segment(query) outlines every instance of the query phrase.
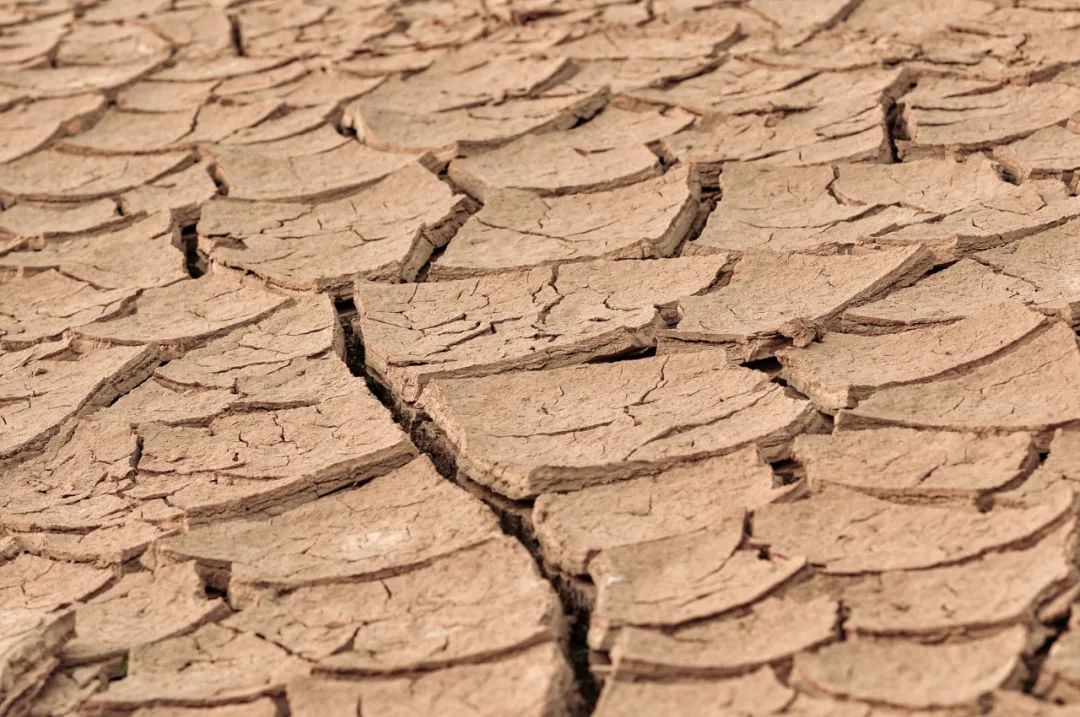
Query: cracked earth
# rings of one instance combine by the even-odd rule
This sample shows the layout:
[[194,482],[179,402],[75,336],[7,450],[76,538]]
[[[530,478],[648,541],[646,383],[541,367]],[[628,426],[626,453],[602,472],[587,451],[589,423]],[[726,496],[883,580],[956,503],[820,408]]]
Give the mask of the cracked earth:
[[1080,717],[1080,0],[11,0],[0,5],[0,616],[0,717]]

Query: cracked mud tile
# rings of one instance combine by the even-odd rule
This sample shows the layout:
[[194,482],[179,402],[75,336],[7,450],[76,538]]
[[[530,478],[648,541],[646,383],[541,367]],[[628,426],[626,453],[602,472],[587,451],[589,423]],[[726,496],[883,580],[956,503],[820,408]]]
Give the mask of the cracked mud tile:
[[257,634],[312,662],[319,673],[366,675],[406,673],[482,661],[510,654],[540,643],[558,641],[565,631],[561,605],[550,585],[539,574],[529,554],[513,539],[505,536],[445,557],[405,574],[367,582],[351,582],[302,587],[285,595],[269,596],[223,621],[226,627]]
[[711,679],[668,679],[661,681],[646,681],[623,677],[616,671],[614,677],[606,681],[599,701],[593,714],[597,717],[633,717],[643,714],[692,714],[701,717],[762,717],[768,715],[785,715],[794,717],[888,717],[863,704],[828,700],[797,693],[779,681],[771,668],[765,667],[744,675]]
[[293,63],[296,71],[288,80],[268,86],[255,86],[241,78],[224,82],[214,88],[217,96],[232,96],[236,101],[247,102],[273,99],[285,103],[290,107],[300,109],[333,108],[366,94],[383,83],[386,76],[362,77],[340,69],[340,65],[326,67],[317,62],[309,63]]
[[1074,611],[1069,620],[1067,628],[1050,647],[1048,655],[1042,664],[1033,689],[1033,693],[1048,700],[1074,705],[1080,702],[1080,670],[1077,666],[1077,660],[1080,653],[1080,633],[1077,629],[1077,616]]
[[352,394],[357,402],[356,409],[381,414],[366,391],[352,393],[359,383],[349,373],[340,357],[344,352],[343,337],[330,300],[322,296],[297,300],[250,325],[240,327],[155,369],[152,379],[119,398],[107,411],[108,417],[133,423],[154,422],[170,425],[197,425],[228,413],[316,405],[323,400]]
[[793,449],[795,459],[804,467],[810,489],[816,490],[828,485],[844,486],[882,499],[927,500],[973,498],[1014,485],[1038,466],[1038,454],[1031,436],[1021,433],[1003,436],[986,436],[970,433],[927,431],[904,428],[882,428],[859,431],[843,431],[827,435],[803,435],[796,437]]
[[83,708],[90,713],[130,712],[141,707],[212,707],[234,703],[246,703],[263,696],[282,695],[286,682],[311,672],[308,664],[277,646],[255,635],[237,632],[216,624],[208,624],[190,634],[132,648],[128,657],[126,674],[121,678],[110,682],[106,690],[91,697]]
[[993,717],[1075,717],[1080,713],[1080,709],[1075,705],[1062,705],[1054,702],[1042,700],[1014,690],[999,690],[993,694],[993,703],[990,712],[985,713]]
[[880,390],[854,408],[842,410],[837,415],[837,426],[845,430],[858,427],[906,426],[996,434],[1026,431],[1036,433],[1040,442],[1047,441],[1054,428],[1075,424],[1080,417],[1080,405],[1073,397],[1072,387],[1080,380],[1080,354],[1075,335],[1065,324],[1053,323],[1046,330],[1031,337],[1005,352],[960,374],[913,385],[891,387]]
[[616,190],[544,199],[531,191],[499,190],[487,195],[483,208],[466,222],[431,268],[430,278],[439,280],[458,278],[594,258],[635,259],[666,257],[674,253],[690,232],[699,210],[699,188],[691,182],[685,169],[673,169],[663,176]]
[[1022,138],[1044,128],[1064,122],[1080,110],[1080,91],[1075,82],[1047,81],[1026,86],[1008,85],[996,88],[989,83],[941,78],[927,78],[920,81],[918,87],[900,100],[900,110],[906,138],[897,141],[898,152],[904,160],[984,150]]
[[1080,252],[1076,248],[1076,240],[1080,233],[1080,221],[1074,220],[1060,226],[1037,233],[1010,244],[975,254],[973,258],[991,269],[1005,280],[1014,279],[1022,283],[1026,290],[1023,300],[1036,310],[1074,324],[1080,321],[1080,295],[1070,279],[1080,264]]
[[501,103],[426,113],[404,108],[400,109],[383,106],[375,97],[369,95],[346,107],[342,121],[344,126],[354,129],[365,144],[390,152],[432,152],[444,159],[468,155],[494,148],[528,133],[568,129],[598,112],[607,100],[605,91],[579,93],[553,90],[535,97],[511,98]]
[[532,515],[533,526],[546,562],[571,575],[585,575],[591,563],[610,549],[637,545],[732,523],[742,528],[744,513],[767,503],[787,498],[801,490],[801,485],[774,486],[774,475],[753,446],[726,455],[673,467],[653,475],[567,493],[544,493],[536,498]]
[[792,397],[760,373],[728,365],[722,352],[694,352],[664,357],[562,368],[548,371],[508,373],[482,378],[438,379],[430,384],[419,403],[450,442],[459,469],[470,479],[513,499],[524,499],[544,492],[573,490],[661,471],[689,461],[725,454],[754,443],[768,460],[784,456],[793,435],[817,427],[818,416],[806,402]]
[[785,349],[776,354],[782,366],[780,376],[796,389],[808,397],[821,410],[832,413],[842,408],[850,408],[880,390],[957,374],[992,359],[1003,351],[1030,337],[1047,323],[1046,317],[1028,309],[1017,301],[982,309],[955,323],[877,336],[831,333],[804,347]]
[[[479,664],[466,664],[391,678],[338,681],[319,676],[294,680],[287,685],[288,704],[295,715],[319,714],[328,717],[353,717],[362,709],[365,713],[400,716],[426,714],[450,717],[500,717],[509,713],[526,717],[564,717],[571,713],[573,678],[559,647],[551,642],[521,650],[503,658]],[[481,692],[485,699],[476,699]]]
[[66,717],[77,715],[80,708],[87,699],[105,686],[107,679],[106,669],[100,665],[88,665],[66,670],[62,669],[54,671],[36,697],[29,713],[30,717]]
[[0,421],[6,428],[0,440],[0,457],[7,458],[24,450],[42,445],[68,420],[90,405],[104,405],[123,392],[123,388],[138,382],[152,370],[153,358],[147,350],[141,347],[91,348],[76,342],[60,341],[0,354]]
[[998,273],[974,259],[962,259],[940,271],[927,275],[911,286],[895,290],[883,298],[846,309],[840,321],[843,331],[872,334],[897,332],[919,327],[942,325],[954,322],[995,305],[1017,300],[1026,301],[1032,293],[1032,286],[1021,279]]
[[355,142],[351,142],[318,154],[297,156],[277,156],[264,154],[256,147],[245,148],[220,146],[212,149],[217,161],[217,173],[226,187],[230,198],[260,201],[326,201],[371,184],[416,161],[417,155],[379,151]]
[[664,314],[678,298],[707,290],[720,276],[728,258],[718,257],[629,261],[591,261],[467,279],[410,285],[393,285],[357,282],[355,297],[359,317],[353,324],[364,342],[366,364],[374,376],[392,390],[397,400],[412,403],[432,378],[482,376],[514,369],[549,368],[617,355],[654,345],[657,329],[666,325]]
[[177,226],[187,226],[197,221],[203,206],[218,194],[218,189],[210,175],[210,169],[206,162],[199,162],[187,168],[164,176],[154,181],[130,191],[120,196],[119,203],[125,215],[151,214],[164,211],[168,211]]
[[0,564],[0,610],[28,609],[52,612],[88,597],[108,586],[114,579],[113,572],[91,566],[46,559],[26,553],[22,553]]
[[[223,199],[205,203],[198,227],[200,249],[214,265],[251,273],[274,285],[288,290],[325,291],[338,295],[350,292],[353,281],[359,279],[412,281],[435,249],[446,244],[455,228],[465,220],[467,197],[456,195],[432,173],[414,163],[395,171],[374,185],[348,197],[315,205],[254,203]],[[326,256],[335,256],[332,266],[327,264]]]
[[42,201],[82,201],[119,194],[152,181],[178,168],[189,160],[188,152],[177,152],[148,156],[96,156],[65,153],[54,149],[45,149],[0,166],[0,193],[22,199]]
[[40,148],[59,135],[76,132],[93,121],[104,109],[106,99],[96,92],[65,97],[46,99],[21,103],[5,109],[0,113],[0,163],[6,163],[24,156]]
[[945,566],[1011,547],[1025,544],[1061,523],[1073,510],[1072,491],[1059,485],[1037,501],[994,507],[982,513],[973,505],[942,506],[892,503],[841,487],[827,486],[806,498],[790,502],[765,505],[754,513],[752,544],[769,546],[771,554],[802,555],[824,574],[852,575]]
[[942,158],[895,164],[839,164],[828,167],[778,168],[754,164],[728,164],[720,178],[724,198],[710,217],[700,237],[688,247],[689,254],[762,248],[818,254],[833,253],[849,245],[874,244],[885,246],[926,245],[940,262],[951,261],[978,250],[996,246],[1059,223],[1080,212],[1080,201],[1067,195],[1062,183],[1041,181],[1018,186],[1005,181],[992,162],[979,154],[960,162]]
[[925,272],[931,261],[927,251],[919,246],[900,249],[857,250],[848,255],[819,256],[775,253],[763,250],[747,252],[738,263],[728,284],[706,295],[682,297],[678,303],[678,325],[674,328],[659,330],[659,343],[662,351],[689,346],[716,346],[722,348],[732,361],[743,362],[772,356],[785,345],[806,346],[823,331],[829,321],[851,304],[871,299],[898,285],[902,286]]
[[802,603],[773,598],[756,603],[746,614],[703,622],[668,632],[627,627],[620,634],[611,650],[615,675],[625,677],[717,677],[747,672],[768,663],[781,661],[800,651],[835,639],[838,604],[825,599]]
[[268,697],[234,704],[229,704],[213,707],[174,707],[164,706],[142,707],[130,713],[134,717],[277,717],[279,713],[278,705],[274,699]]
[[[829,599],[803,605],[773,600],[754,604],[807,567],[804,557],[776,555],[765,556],[755,549],[738,549],[744,538],[742,522],[727,520],[717,528],[608,550],[590,564],[589,572],[596,586],[597,598],[590,618],[589,645],[595,649],[610,649],[616,668],[629,669],[622,659],[632,653],[642,654],[658,648],[653,658],[665,654],[674,659],[681,631],[662,636],[639,633],[636,629],[667,629],[750,606],[753,614],[745,620],[716,619],[687,628],[685,651],[698,653],[702,669],[709,672],[709,661],[717,672],[736,671],[771,661],[831,637],[838,605]],[[703,642],[727,651],[732,643],[743,645],[743,651],[705,656]],[[754,631],[775,629],[778,618],[785,626],[751,648]],[[795,642],[782,645],[777,642],[779,632]],[[770,656],[761,656],[762,650],[779,650]],[[733,636],[741,632],[747,633],[742,640]],[[657,642],[669,644],[661,649]]]
[[1071,595],[1077,583],[1075,520],[1070,520],[1039,541],[1023,549],[989,553],[974,560],[947,567],[891,572],[865,577],[832,593],[849,609],[844,627],[849,636],[922,636],[931,639],[945,635],[976,634],[989,628],[1021,624],[1037,625],[1044,608],[1052,607],[1052,600]]
[[[96,234],[130,222],[130,217],[119,214],[115,201],[108,199],[101,199],[75,204],[19,202],[0,212],[0,246],[4,248],[10,237],[13,242],[10,248],[23,248],[28,239],[39,237],[46,239],[68,238],[74,235]],[[6,249],[0,248],[0,256]]]
[[204,581],[197,575],[194,562],[159,568],[156,572],[138,572],[125,575],[107,590],[75,608],[76,620],[76,636],[64,646],[61,657],[65,666],[99,661],[126,655],[131,649],[194,631],[203,624],[219,621],[231,613],[221,598],[206,598]]
[[90,290],[143,289],[165,286],[187,278],[183,255],[175,246],[180,236],[168,213],[159,213],[142,219],[120,229],[89,236],[52,241],[36,241],[32,251],[14,251],[0,257],[0,275],[9,272],[31,277],[41,272],[57,272],[66,280],[85,283],[86,288],[79,292],[83,294]]
[[0,713],[14,715],[26,714],[58,663],[57,654],[65,643],[74,635],[75,615],[70,611],[55,613],[23,609],[0,610],[0,673],[4,676],[0,687]]
[[186,59],[169,67],[157,70],[152,76],[152,80],[183,84],[195,82],[218,81],[258,73],[286,64],[289,60],[285,58],[234,56],[236,57]]
[[212,273],[200,279],[182,281],[163,287],[148,289],[140,294],[122,314],[77,328],[76,334],[81,337],[108,345],[151,345],[164,356],[175,357],[239,326],[256,322],[284,305],[289,299],[227,276]]
[[448,176],[458,186],[485,202],[498,189],[530,190],[543,195],[556,195],[611,190],[658,176],[663,170],[657,157],[646,145],[689,126],[694,117],[680,110],[633,112],[616,108],[609,108],[587,123],[565,132],[547,132],[525,136],[485,153],[453,160],[448,167]]
[[256,602],[261,595],[328,583],[377,580],[422,566],[502,535],[495,517],[483,503],[443,480],[426,457],[421,457],[355,490],[337,493],[271,518],[245,522],[216,523],[161,542],[156,550],[165,560],[196,560],[203,568],[217,574],[222,586],[227,584],[231,601],[238,606]]
[[[137,294],[136,289],[126,288],[105,289],[67,276],[53,269],[49,269],[24,278],[18,277],[2,283],[3,293],[0,297],[0,348],[11,350],[23,349],[40,342],[59,339],[64,332],[72,328],[115,316],[125,311]],[[11,253],[3,259],[10,259]]]
[[174,113],[179,117],[191,117],[191,108],[198,106],[209,100],[215,87],[220,83],[216,80],[181,82],[161,81],[150,79],[143,79],[126,86],[117,93],[115,108],[119,110],[166,115]]
[[1014,627],[992,635],[968,641],[937,644],[924,644],[895,640],[854,639],[826,646],[814,652],[801,653],[795,657],[792,682],[840,698],[859,699],[899,708],[924,709],[965,707],[974,708],[979,699],[1002,687],[1018,684],[1023,668],[1020,658],[1027,646],[1028,633],[1023,627]]
[[1048,178],[1067,178],[1069,174],[1080,168],[1080,134],[1076,134],[1078,128],[1071,120],[1065,126],[1053,125],[1045,128],[1009,143],[995,147],[992,156],[1005,167],[1011,175],[1022,180]]

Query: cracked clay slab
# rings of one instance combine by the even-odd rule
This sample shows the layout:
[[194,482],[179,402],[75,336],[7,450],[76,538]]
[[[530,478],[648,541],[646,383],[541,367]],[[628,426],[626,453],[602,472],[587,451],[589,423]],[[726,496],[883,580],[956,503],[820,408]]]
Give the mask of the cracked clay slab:
[[691,182],[685,169],[674,168],[663,176],[618,189],[560,197],[543,197],[529,191],[497,190],[487,194],[479,212],[468,219],[432,267],[429,276],[437,281],[595,258],[639,259],[671,256],[689,234],[698,212],[699,188]]
[[1030,505],[996,506],[982,513],[974,505],[940,506],[887,502],[847,488],[827,486],[804,499],[763,506],[754,513],[752,543],[769,546],[771,553],[805,556],[809,563],[830,574],[853,575],[944,566],[1031,541],[1060,523],[1072,509],[1072,492],[1060,485],[1041,501]]
[[562,609],[549,583],[542,579],[527,552],[513,538],[501,537],[443,557],[399,575],[361,582],[352,581],[302,587],[284,595],[268,596],[225,620],[224,626],[257,634],[314,663],[321,674],[388,675],[426,670],[499,657],[533,645],[557,640],[564,631]]
[[268,519],[213,524],[161,542],[157,550],[172,561],[192,559],[227,578],[231,600],[239,604],[254,601],[261,592],[292,589],[308,585],[355,580],[372,580],[401,572],[479,544],[501,534],[495,517],[484,504],[443,480],[426,457],[419,458],[357,489],[336,493]]
[[52,149],[46,149],[0,166],[0,194],[35,201],[82,201],[120,194],[156,179],[180,167],[189,159],[189,152],[177,152],[143,156],[106,156],[65,153]]
[[871,299],[893,287],[910,282],[930,267],[929,254],[921,246],[887,250],[859,250],[847,255],[818,256],[776,253],[762,250],[745,253],[734,268],[732,279],[728,284],[706,295],[683,297],[678,302],[678,326],[658,332],[661,349],[682,345],[715,346],[723,348],[733,361],[742,362],[769,357],[789,341],[798,347],[807,345],[823,329],[825,324],[852,303]]
[[1028,475],[1038,464],[1038,452],[1030,436],[1022,433],[1002,436],[987,436],[970,433],[919,430],[895,427],[854,431],[841,431],[827,435],[801,435],[795,438],[793,456],[804,468],[810,488],[816,490],[828,485],[839,485],[885,499],[929,500],[964,497],[973,498],[1012,486]]
[[781,377],[821,409],[829,412],[852,407],[879,390],[895,386],[921,382],[945,375],[955,375],[991,359],[999,353],[1025,339],[1045,324],[1045,317],[1026,308],[1017,301],[988,307],[954,323],[877,336],[831,333],[804,347],[781,350],[776,356],[782,364]]
[[1015,680],[1014,674],[1021,666],[1020,658],[1027,644],[1027,630],[1018,626],[989,636],[967,641],[928,645],[898,640],[854,639],[826,646],[816,651],[799,654],[795,658],[792,679],[794,684],[805,685],[840,698],[859,699],[907,709],[923,709],[973,706],[979,698]]
[[761,373],[729,365],[723,352],[705,351],[627,361],[593,364],[545,371],[508,373],[483,378],[436,379],[426,390],[419,403],[451,445],[459,467],[470,479],[516,500],[546,492],[572,490],[658,472],[684,462],[727,453],[755,443],[767,459],[784,456],[793,435],[817,426],[818,417],[805,401],[793,397]]
[[[739,550],[744,538],[743,519],[723,520],[718,527],[659,540],[610,548],[590,564],[589,571],[595,585],[597,597],[590,618],[589,644],[596,649],[608,648],[629,627],[667,628],[718,615],[751,605],[789,580],[807,566],[804,558],[788,554],[765,555],[754,549]],[[835,617],[835,603],[825,610],[832,613],[827,621],[826,634],[830,633]],[[800,611],[789,606],[776,612]],[[767,618],[758,618],[765,625],[773,621]]]
[[24,609],[0,610],[0,712],[13,715],[27,714],[38,692],[42,689],[58,662],[57,655],[63,645],[74,635],[75,615],[72,611],[52,612]]
[[[236,201],[222,198],[204,204],[198,227],[199,249],[214,265],[258,275],[272,285],[290,290],[346,293],[356,279],[412,281],[436,248],[443,246],[466,217],[466,199],[416,163],[397,170],[374,185],[348,197],[315,205]],[[326,256],[334,256],[334,262],[326,262]]]
[[952,376],[917,384],[883,389],[853,408],[838,413],[837,424],[840,428],[898,426],[995,433],[1032,431],[1047,439],[1056,427],[1071,425],[1080,420],[1080,405],[1074,386],[1080,383],[1080,352],[1075,335],[1065,324],[1053,323],[1046,329],[992,359]]
[[566,493],[545,493],[536,497],[531,520],[545,560],[568,574],[585,574],[590,564],[608,550],[690,533],[731,521],[742,527],[744,513],[771,502],[785,499],[801,489],[799,484],[776,486],[773,473],[754,447],[747,447],[726,455],[678,465],[652,475]]
[[514,369],[548,368],[613,356],[653,345],[657,330],[665,325],[661,308],[672,305],[680,297],[705,291],[716,282],[727,260],[720,255],[703,261],[697,257],[635,261],[593,261],[466,279],[410,285],[394,285],[358,282],[355,295],[358,317],[354,325],[364,344],[366,365],[401,401],[414,402],[427,382],[440,377],[481,376]]

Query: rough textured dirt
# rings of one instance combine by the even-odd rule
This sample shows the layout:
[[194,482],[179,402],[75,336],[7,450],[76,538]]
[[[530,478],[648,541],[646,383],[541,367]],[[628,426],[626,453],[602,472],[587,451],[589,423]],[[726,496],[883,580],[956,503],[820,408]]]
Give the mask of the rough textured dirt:
[[1080,0],[9,0],[0,14],[0,717],[1080,717]]

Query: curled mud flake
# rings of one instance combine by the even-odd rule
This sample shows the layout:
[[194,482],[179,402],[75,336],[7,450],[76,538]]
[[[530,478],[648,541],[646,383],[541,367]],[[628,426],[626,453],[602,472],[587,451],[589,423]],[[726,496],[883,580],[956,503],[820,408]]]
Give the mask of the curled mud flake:
[[[448,169],[448,177],[471,194],[485,201],[498,189],[530,190],[542,195],[557,195],[611,190],[659,175],[662,169],[655,154],[647,148],[664,136],[684,128],[691,124],[692,116],[677,109],[664,113],[649,111],[638,113],[610,107],[589,122],[564,132],[547,132],[523,137],[492,151],[452,161]],[[644,186],[639,189],[641,194],[651,190]]]
[[364,338],[367,366],[401,401],[413,402],[432,378],[495,374],[509,370],[550,368],[623,354],[654,345],[657,329],[664,325],[663,311],[678,299],[707,289],[715,283],[726,263],[726,256],[707,259],[662,259],[630,262],[592,261],[468,279],[412,285],[356,284],[357,333]]
[[74,636],[75,616],[71,611],[55,612],[26,609],[0,609],[0,671],[3,675],[3,686],[0,690],[0,710],[7,714],[25,714],[29,712],[38,694],[44,687],[58,663],[58,655],[64,644]]
[[564,92],[554,91],[535,97],[511,98],[501,103],[435,112],[423,112],[384,105],[377,97],[369,95],[345,107],[343,124],[354,129],[366,144],[391,152],[433,152],[446,159],[472,154],[494,148],[529,133],[572,128],[580,119],[590,117],[603,106],[607,98],[604,89],[591,92]]
[[956,80],[931,78],[920,82],[917,89],[901,99],[901,113],[907,138],[896,143],[904,160],[925,156],[939,156],[953,152],[969,152],[993,148],[1065,121],[1080,110],[1080,90],[1074,82],[1049,81],[1026,86],[1008,85],[996,89],[988,82],[979,87],[966,87],[959,93]]
[[967,641],[927,644],[898,640],[854,639],[826,646],[814,652],[796,655],[792,677],[793,684],[813,688],[836,697],[862,700],[906,709],[925,709],[975,706],[979,699],[1003,686],[1013,686],[1023,668],[1021,661],[1029,637],[1023,627],[1014,627],[992,635]]
[[0,193],[28,200],[51,201],[82,201],[120,194],[154,180],[178,168],[189,160],[188,152],[175,152],[141,156],[108,156],[73,154],[53,149],[45,149],[0,166]]
[[784,708],[796,698],[796,694],[779,681],[771,668],[764,667],[748,674],[722,679],[651,682],[626,679],[618,672],[606,682],[594,714],[598,717],[629,717],[642,714],[696,714],[702,717],[723,717],[746,714],[778,715],[785,714]]
[[362,675],[406,673],[487,660],[540,643],[557,641],[565,632],[562,609],[550,585],[541,578],[526,551],[511,538],[497,538],[402,574],[368,582],[349,582],[303,587],[282,596],[269,596],[226,620],[224,624],[237,630],[256,633],[315,663],[321,673]]
[[[787,581],[805,567],[806,562],[802,557],[763,556],[757,549],[738,550],[744,536],[742,515],[728,517],[719,527],[636,545],[609,549],[590,564],[589,572],[596,586],[597,597],[590,624],[589,643],[594,649],[615,649],[623,633],[639,627],[657,629],[670,628],[751,605]],[[788,611],[798,614],[802,609],[787,606],[771,614]],[[729,638],[720,637],[716,643],[727,645]],[[826,634],[832,630],[833,617],[828,620]],[[760,622],[768,624],[772,619],[761,618]],[[773,642],[771,637],[762,644]]]
[[86,710],[106,713],[132,711],[144,706],[213,707],[234,703],[247,703],[260,697],[281,694],[287,681],[310,673],[310,665],[279,647],[255,635],[236,632],[216,624],[208,624],[190,634],[132,648],[128,657],[126,674],[120,679],[110,682],[106,690],[91,697],[85,705]]
[[1061,183],[1037,182],[1018,186],[1004,180],[993,163],[979,154],[960,162],[949,159],[929,159],[899,164],[835,164],[831,166],[779,168],[759,163],[733,163],[725,166],[720,179],[723,197],[700,236],[689,248],[695,253],[762,248],[820,254],[837,252],[853,245],[874,244],[885,246],[926,245],[939,262],[951,261],[978,250],[1002,244],[1062,222],[1080,212],[1080,201],[1065,194]]
[[203,624],[220,620],[230,613],[222,599],[206,597],[204,582],[196,572],[194,562],[161,568],[155,572],[137,572],[124,576],[106,591],[76,608],[76,637],[65,645],[61,657],[64,664],[81,664],[125,655],[133,648],[193,631]]
[[922,247],[884,250],[858,250],[848,255],[816,256],[778,253],[761,250],[746,253],[736,266],[731,281],[726,285],[708,294],[684,297],[678,301],[678,326],[659,331],[660,348],[664,350],[686,346],[723,348],[732,361],[743,362],[772,356],[790,340],[806,345],[808,336],[823,330],[828,322],[851,304],[870,299],[919,276],[929,267],[930,257]]
[[109,403],[127,387],[142,380],[152,370],[154,358],[146,349],[138,347],[90,348],[77,343],[58,341],[0,355],[0,418],[5,428],[0,441],[0,457],[6,458],[29,448],[41,446],[60,429],[61,425],[87,408]]
[[0,163],[10,162],[38,150],[55,137],[64,133],[77,131],[85,124],[91,124],[105,107],[104,97],[96,93],[86,93],[72,96],[30,101],[0,110]]
[[801,489],[800,485],[775,486],[773,473],[760,457],[755,447],[747,447],[727,455],[674,466],[653,475],[567,493],[545,493],[536,498],[532,515],[533,526],[546,562],[571,575],[585,574],[591,562],[611,549],[634,546],[670,537],[695,533],[707,527],[717,527],[729,520],[742,526],[744,509],[751,511],[770,502],[786,499]]
[[663,176],[620,189],[562,197],[543,198],[532,192],[517,190],[499,190],[487,195],[484,207],[467,221],[432,267],[429,276],[433,279],[451,279],[596,258],[639,259],[672,256],[690,232],[699,211],[699,190],[690,182],[685,170],[674,169]]
[[[413,280],[435,250],[443,246],[466,218],[467,198],[455,194],[434,175],[415,163],[397,170],[374,185],[342,199],[311,205],[236,201],[230,198],[205,203],[198,227],[200,251],[216,266],[257,275],[272,285],[298,291],[325,291],[338,295],[349,293],[356,279],[389,280]],[[330,254],[336,258],[330,265],[324,260]]]
[[151,214],[158,212],[168,212],[177,226],[188,226],[197,221],[205,204],[219,192],[210,174],[209,166],[204,162],[198,162],[185,169],[167,175],[124,194],[119,199],[120,206],[126,215]]
[[465,379],[436,379],[428,387],[419,403],[450,442],[459,469],[469,478],[511,498],[520,499],[555,490],[572,490],[658,472],[685,462],[725,454],[754,443],[768,459],[784,457],[794,434],[817,427],[818,417],[805,401],[793,398],[759,372],[728,365],[724,353],[704,351],[647,359]]
[[256,322],[286,304],[287,298],[225,275],[211,274],[197,280],[187,280],[143,291],[125,312],[80,328],[77,333],[84,338],[111,345],[134,345],[147,344],[157,347],[164,355],[175,356],[240,326]]
[[[130,219],[120,214],[114,201],[109,199],[100,199],[81,203],[67,204],[20,202],[0,213],[0,234],[27,240],[39,237],[46,240],[57,238],[69,238],[80,235],[97,234],[127,223]],[[6,241],[0,237],[0,246]]]
[[123,228],[88,236],[83,236],[39,243],[32,251],[15,251],[0,257],[0,273],[7,271],[33,276],[38,273],[53,270],[65,278],[87,284],[81,293],[94,289],[100,292],[114,290],[138,290],[165,286],[187,278],[183,255],[176,247],[178,232],[168,213],[163,212],[143,218]]
[[1076,586],[1078,576],[1074,565],[1076,528],[1075,520],[1070,520],[1039,541],[1022,549],[989,553],[977,559],[952,566],[922,570],[898,571],[863,578],[839,592],[839,598],[849,611],[845,626],[848,635],[934,637],[946,634],[960,634],[1032,621],[1039,608]]
[[1080,417],[1080,401],[1074,399],[1074,386],[1080,383],[1080,354],[1074,333],[1065,325],[1056,323],[990,360],[954,376],[946,377],[924,383],[883,389],[853,408],[841,410],[837,425],[845,429],[887,425],[994,433],[1028,431],[1040,434],[1040,440],[1045,442],[1055,428],[1074,424]]
[[925,501],[962,498],[973,499],[1014,485],[1028,475],[1038,464],[1038,453],[1030,436],[1022,433],[1003,436],[986,436],[973,433],[927,431],[904,428],[883,428],[860,431],[843,431],[827,435],[804,435],[796,437],[793,450],[794,457],[804,468],[810,489],[819,490],[828,485],[845,486],[880,498]]
[[808,562],[827,573],[844,575],[918,569],[953,564],[995,551],[1026,544],[1062,522],[1072,510],[1072,491],[1059,486],[1038,502],[1031,505],[996,507],[982,513],[973,506],[937,506],[886,502],[846,488],[828,487],[802,500],[764,506],[754,514],[752,542],[768,546],[773,553],[806,556]]
[[335,198],[378,181],[395,171],[415,162],[419,155],[381,151],[353,142],[315,155],[280,156],[268,155],[256,148],[218,146],[213,151],[217,161],[217,173],[228,190],[228,196],[235,199],[265,201],[322,201]]
[[1018,300],[1029,304],[1033,291],[1032,286],[1021,279],[998,273],[973,259],[962,259],[942,270],[927,276],[911,286],[895,290],[883,298],[850,308],[844,312],[841,322],[842,330],[860,333],[889,333],[919,327],[951,323],[997,304]]
[[812,400],[820,409],[832,413],[839,409],[852,407],[878,390],[900,385],[918,383],[942,376],[962,373],[982,364],[1027,338],[1046,324],[1046,318],[1015,301],[982,309],[955,323],[878,336],[831,333],[823,337],[820,342],[779,352],[778,358],[783,366],[781,377]]
[[261,591],[276,591],[339,581],[372,580],[406,571],[490,540],[500,534],[496,519],[484,504],[440,478],[427,458],[420,458],[355,490],[336,493],[277,516],[254,521],[225,523],[219,522],[162,542],[158,551],[165,559],[180,560],[194,559],[204,568],[222,573],[222,584],[228,585],[232,602],[239,604],[255,600]]
[[113,579],[112,572],[90,566],[51,560],[23,553],[0,565],[0,609],[7,610],[23,609],[53,611],[87,597],[109,585]]
[[[287,685],[287,700],[293,714],[320,714],[332,717],[354,717],[359,709],[382,715],[436,714],[451,717],[497,717],[509,713],[526,717],[545,717],[564,714],[568,704],[572,703],[573,678],[563,653],[557,644],[549,642],[516,651],[506,656],[476,664],[466,664],[394,677],[379,677],[360,680],[337,681],[321,675],[294,680]],[[478,701],[475,696],[481,691],[486,698]]]

